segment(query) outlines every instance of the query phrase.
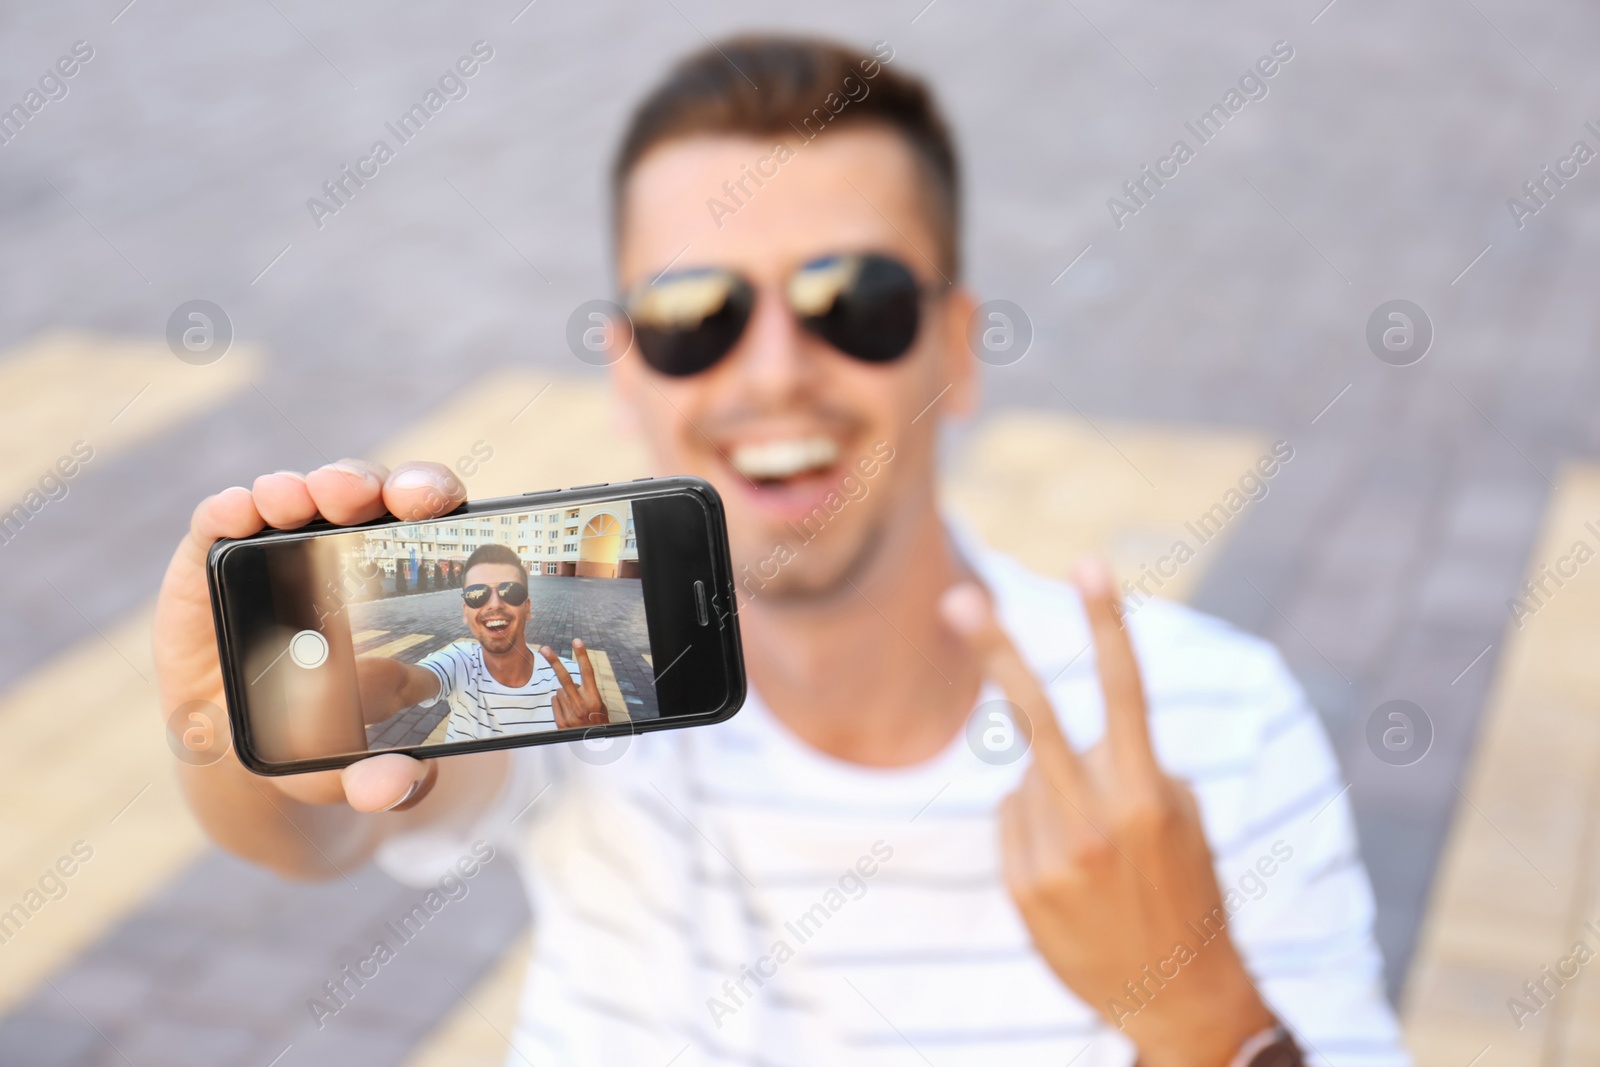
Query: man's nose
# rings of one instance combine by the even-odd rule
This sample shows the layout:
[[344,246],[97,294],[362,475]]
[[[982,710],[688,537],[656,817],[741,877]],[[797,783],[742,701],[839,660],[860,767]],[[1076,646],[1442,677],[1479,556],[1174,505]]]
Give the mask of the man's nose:
[[750,322],[734,356],[749,389],[766,399],[781,400],[791,395],[806,383],[814,372],[813,357],[808,339],[789,307],[781,285],[764,286],[758,293]]

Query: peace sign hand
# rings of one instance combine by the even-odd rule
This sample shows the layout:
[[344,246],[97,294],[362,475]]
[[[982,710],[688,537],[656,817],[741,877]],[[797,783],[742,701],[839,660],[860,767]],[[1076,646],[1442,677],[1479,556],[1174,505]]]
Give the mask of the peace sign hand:
[[1246,1040],[1274,1024],[1223,927],[1227,920],[1195,799],[1186,786],[1162,772],[1153,753],[1138,666],[1119,614],[1109,572],[1098,560],[1079,564],[1074,578],[1088,616],[1106,711],[1105,738],[1081,757],[1062,734],[1048,696],[996,619],[986,596],[974,583],[948,589],[940,605],[944,619],[980,657],[986,671],[1020,710],[1018,727],[1030,736],[1033,757],[1018,788],[1000,805],[1003,876],[1037,949],[1061,981],[1134,1040],[1147,1067],[1226,1065]]
[[572,645],[581,675],[581,684],[576,684],[551,646],[542,646],[539,651],[554,670],[562,689],[553,698],[552,707],[557,727],[563,729],[583,728],[595,725],[604,725],[610,721],[608,711],[598,687],[596,675],[585,646],[581,639],[574,639]]

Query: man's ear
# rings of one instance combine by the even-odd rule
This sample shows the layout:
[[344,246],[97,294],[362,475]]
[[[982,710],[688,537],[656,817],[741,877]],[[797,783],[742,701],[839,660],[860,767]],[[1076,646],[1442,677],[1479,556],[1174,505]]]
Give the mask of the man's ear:
[[950,291],[942,302],[940,325],[944,335],[945,370],[947,379],[952,383],[946,408],[947,416],[968,417],[976,412],[981,398],[981,388],[978,375],[978,362],[973,353],[968,334],[970,323],[978,303],[973,293],[964,286],[958,285]]

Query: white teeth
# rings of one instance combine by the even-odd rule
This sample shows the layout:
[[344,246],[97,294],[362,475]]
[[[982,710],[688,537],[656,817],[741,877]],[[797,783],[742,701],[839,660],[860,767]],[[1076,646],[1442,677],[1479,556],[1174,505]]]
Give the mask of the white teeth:
[[830,467],[838,459],[839,447],[831,438],[819,437],[774,441],[739,446],[734,451],[730,460],[737,471],[749,478],[770,479],[787,478],[808,470]]

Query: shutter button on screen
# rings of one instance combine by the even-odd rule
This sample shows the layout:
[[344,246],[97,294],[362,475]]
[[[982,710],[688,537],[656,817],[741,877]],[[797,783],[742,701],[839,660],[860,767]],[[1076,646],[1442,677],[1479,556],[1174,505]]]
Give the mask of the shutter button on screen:
[[324,664],[328,658],[329,648],[327,640],[318,630],[307,629],[296,633],[290,642],[289,651],[291,659],[299,666],[306,669],[315,669]]

